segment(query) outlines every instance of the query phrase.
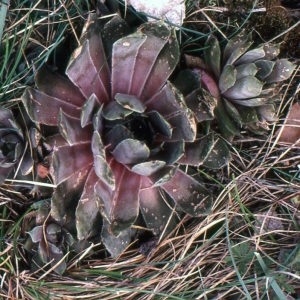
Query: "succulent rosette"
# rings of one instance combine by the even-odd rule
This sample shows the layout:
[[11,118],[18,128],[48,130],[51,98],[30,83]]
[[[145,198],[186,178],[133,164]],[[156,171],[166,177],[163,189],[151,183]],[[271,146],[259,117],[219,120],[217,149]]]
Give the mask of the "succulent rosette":
[[[51,212],[54,219],[59,220],[76,210],[76,223],[79,240],[96,233],[95,229],[99,224],[99,210],[103,218],[102,239],[110,252],[116,257],[128,245],[130,238],[130,227],[135,222],[140,210],[148,227],[157,235],[176,225],[174,210],[179,209],[192,216],[207,215],[211,210],[213,199],[211,194],[200,181],[181,169],[180,165],[208,165],[217,168],[229,162],[230,155],[224,142],[209,134],[205,136],[197,136],[197,118],[187,105],[183,95],[167,80],[177,65],[180,53],[175,33],[171,31],[161,22],[144,24],[135,32],[129,35],[124,23],[119,17],[115,17],[101,29],[95,14],[90,14],[82,34],[79,47],[74,51],[66,72],[68,79],[57,74],[45,65],[40,68],[35,76],[37,89],[28,88],[23,96],[23,101],[30,117],[35,122],[52,126],[58,126],[60,134],[50,138],[49,144],[54,148],[50,158],[50,173],[54,182],[57,186],[52,197]],[[80,198],[78,203],[73,199]]]
[[4,108],[0,108],[0,186],[4,181],[11,174],[13,170],[19,169],[22,175],[28,175],[32,170],[33,164],[33,160],[30,155],[29,146],[26,141],[24,134],[20,126],[15,119],[11,111]]
[[[208,38],[204,52],[205,64],[193,65],[193,70],[201,76],[201,84],[215,99],[217,103],[214,113],[218,120],[221,133],[227,140],[231,141],[234,136],[239,134],[238,126],[245,126],[250,130],[257,134],[262,134],[267,132],[269,124],[277,120],[274,104],[279,97],[276,93],[276,88],[278,83],[289,78],[294,70],[296,65],[285,59],[275,59],[279,54],[279,44],[274,44],[266,43],[254,48],[250,47],[253,43],[252,34],[244,31],[229,40],[225,47],[223,53],[216,37],[212,35]],[[187,61],[191,61],[189,57]]]

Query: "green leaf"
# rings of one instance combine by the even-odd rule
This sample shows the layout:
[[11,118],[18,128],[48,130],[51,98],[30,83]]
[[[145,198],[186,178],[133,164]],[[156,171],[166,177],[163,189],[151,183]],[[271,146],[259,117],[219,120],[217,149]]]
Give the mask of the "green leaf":
[[149,176],[163,168],[166,164],[166,162],[157,160],[153,160],[155,161],[151,161],[137,164],[132,167],[131,171],[137,174],[144,176]]
[[255,62],[255,64],[257,67],[258,68],[257,77],[263,80],[271,73],[274,67],[275,63],[275,62],[267,60],[259,60]]
[[86,101],[82,107],[80,118],[82,127],[85,127],[87,124],[92,123],[93,119],[93,116],[97,111],[100,106],[100,103],[96,95],[94,94],[92,94]]
[[234,86],[230,88],[223,94],[225,98],[232,99],[242,99],[253,98],[259,96],[262,90],[264,83],[260,81],[256,78],[252,76],[249,76],[244,78],[237,80]]
[[235,85],[237,78],[237,71],[233,65],[225,65],[222,71],[219,82],[219,87],[221,94],[222,94]]
[[296,67],[297,66],[286,59],[281,59],[276,61],[272,71],[268,76],[264,78],[264,81],[267,83],[278,82],[283,81],[287,79],[291,76],[293,72]]
[[160,134],[168,138],[169,139],[171,138],[173,129],[169,122],[166,121],[164,117],[156,111],[152,111],[147,113],[147,117],[148,117],[155,132]]
[[107,104],[103,111],[103,117],[108,120],[112,120],[123,119],[133,113],[133,111],[129,109],[126,109],[121,105],[115,101],[111,101],[108,105]]
[[256,60],[264,58],[265,54],[265,52],[263,49],[263,47],[258,47],[260,48],[256,48],[247,52],[239,59],[235,62],[235,65],[249,64],[255,62]]
[[258,68],[256,64],[252,63],[247,63],[249,64],[244,64],[237,67],[236,66],[237,73],[236,78],[237,80],[246,77],[251,76],[255,76],[258,71]]
[[123,164],[137,164],[143,162],[148,158],[150,154],[150,150],[149,149],[145,144],[138,140],[132,139],[126,139],[119,143],[112,152],[112,154],[117,161]]
[[216,79],[220,78],[221,66],[221,52],[218,40],[215,36],[211,35],[210,35],[205,44],[206,49],[204,49],[204,56],[206,64],[208,67],[213,73]]
[[145,111],[146,107],[142,101],[138,98],[137,97],[132,95],[124,94],[117,93],[115,96],[115,100],[124,108],[135,112],[142,113]]

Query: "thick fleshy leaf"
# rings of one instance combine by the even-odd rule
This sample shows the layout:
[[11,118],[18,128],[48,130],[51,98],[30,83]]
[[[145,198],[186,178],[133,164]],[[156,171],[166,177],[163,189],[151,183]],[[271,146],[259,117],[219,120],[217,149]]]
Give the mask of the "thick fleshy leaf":
[[131,230],[132,229],[128,228],[120,233],[118,237],[117,237],[110,232],[109,224],[104,218],[104,226],[103,224],[101,235],[102,241],[106,248],[109,252],[111,255],[113,259],[115,259],[127,248],[130,243],[131,239]]
[[163,168],[166,164],[166,162],[157,160],[153,160],[151,161],[142,163],[134,165],[131,170],[133,172],[140,175],[145,176],[149,176]]
[[241,117],[238,111],[235,106],[231,102],[224,98],[224,102],[225,106],[227,112],[233,120],[235,120],[238,124],[243,125],[243,122]]
[[231,99],[232,102],[238,104],[245,106],[259,106],[264,104],[271,103],[273,102],[272,98],[264,97],[266,98],[259,98],[241,99],[242,100],[236,99]]
[[61,231],[61,227],[58,225],[54,223],[47,224],[45,229],[46,237],[47,241],[48,241],[55,244],[58,243],[62,233]]
[[14,118],[11,111],[7,109],[3,108],[0,108],[0,123],[2,128],[10,128],[11,126],[11,122],[8,120],[13,120]]
[[185,146],[185,152],[181,159],[179,161],[180,164],[190,165],[197,166],[205,161],[208,156],[212,150],[214,143],[214,135],[211,133],[199,139],[198,139],[192,143],[186,143]]
[[132,139],[126,139],[119,143],[112,152],[112,154],[117,161],[123,164],[135,164],[143,162],[149,157],[150,153],[150,152],[149,148],[145,144],[138,140]]
[[94,161],[93,156],[91,149],[90,143],[84,143],[80,144],[77,144],[73,146],[63,146],[54,151],[52,161],[52,165],[50,171],[52,178],[55,184],[58,185],[69,177],[76,172],[81,170],[85,168],[92,165]]
[[235,84],[237,79],[236,77],[237,75],[237,71],[233,65],[225,65],[222,71],[219,82],[219,86],[221,94],[222,94],[225,92]]
[[80,119],[81,121],[81,127],[85,127],[87,124],[92,123],[93,119],[93,115],[94,115],[101,105],[99,100],[95,94],[92,94],[86,101],[82,107]]
[[282,81],[287,79],[291,76],[293,72],[296,67],[297,66],[286,59],[281,59],[276,61],[272,71],[268,76],[264,78],[264,81],[267,83],[277,82]]
[[271,60],[278,56],[280,51],[280,45],[282,44],[278,43],[280,44],[264,44],[263,47],[265,54],[265,56],[261,59],[267,60]]
[[263,47],[259,47],[252,50],[248,51],[239,59],[235,62],[235,65],[249,64],[255,62],[256,60],[264,58],[265,54]]
[[[100,34],[100,26],[99,26],[96,14],[89,14],[87,22],[84,27],[81,39],[81,44],[73,53],[72,58],[66,71],[66,73],[71,80],[81,91],[86,98],[88,98],[94,93],[102,103],[108,103],[110,100],[110,73]],[[89,73],[89,77],[85,75]]]
[[258,70],[257,65],[253,63],[249,63],[247,64],[243,64],[237,67],[236,68],[237,73],[236,76],[236,80],[238,80],[245,77],[251,76],[255,76]]
[[[177,65],[180,55],[179,47],[176,35],[175,30],[173,30],[168,41],[163,48],[159,54],[150,72],[146,82],[142,93],[139,97],[143,100],[147,100],[151,98],[160,91]],[[163,115],[161,111],[157,110],[157,111]]]
[[[157,236],[161,235],[162,233],[166,236],[176,227],[177,223],[177,219],[169,205],[165,202],[166,196],[161,188],[150,187],[150,188],[141,189],[140,194],[140,208],[143,216],[148,228]],[[148,180],[147,178],[143,178],[143,180]]]
[[102,105],[96,112],[93,119],[93,124],[94,130],[98,132],[101,136],[104,128],[103,119],[102,111],[103,113],[103,106],[105,105]]
[[171,180],[175,174],[178,168],[178,166],[174,167],[175,166],[167,166],[149,176],[149,180],[152,182],[153,186],[153,187],[157,187],[163,185]]
[[274,67],[275,63],[275,62],[267,60],[259,60],[255,62],[255,64],[257,67],[258,68],[257,77],[263,80],[271,73]]
[[131,29],[127,22],[118,15],[115,15],[110,21],[106,23],[101,31],[102,41],[105,50],[106,56],[107,56],[109,60],[111,60],[111,56],[113,45],[115,42],[123,37],[128,35],[131,33]]
[[162,145],[160,150],[156,155],[152,157],[154,159],[163,161],[168,165],[172,165],[180,159],[184,153],[185,151],[185,144],[183,140],[178,140],[180,141],[170,142],[166,142]]
[[167,193],[183,211],[192,216],[206,215],[210,213],[213,204],[213,200],[211,195],[209,191],[198,181],[189,175],[178,169],[171,181],[161,186]]
[[115,96],[115,99],[123,108],[128,109],[135,112],[142,113],[145,111],[146,107],[142,101],[138,98],[137,97],[132,95],[124,94],[117,93]]
[[160,134],[168,138],[169,139],[171,138],[173,129],[169,122],[168,122],[156,111],[150,111],[152,112],[147,112],[147,117],[148,117],[155,132]]
[[60,109],[67,112],[71,117],[79,118],[81,108],[68,102],[62,100],[57,98],[51,97],[37,90],[31,88],[27,88],[22,96],[22,100],[25,106],[27,112],[29,116],[33,121],[37,123],[41,123],[47,125],[57,126],[58,117]]
[[55,220],[60,221],[65,217],[68,219],[73,220],[78,201],[80,197],[83,190],[86,179],[90,170],[92,166],[90,165],[76,172],[74,172],[54,190],[51,201],[51,215]]
[[113,120],[122,119],[128,116],[133,113],[133,111],[125,108],[121,105],[115,101],[111,101],[108,105],[107,104],[103,111],[103,117],[108,120]]
[[119,179],[116,184],[116,192],[115,190],[111,208],[110,221],[110,230],[116,237],[123,231],[131,226],[137,218],[139,210],[139,194],[141,183],[141,176],[131,172],[124,167],[122,177],[117,178]]
[[139,49],[145,41],[147,36],[138,31],[117,41],[113,44],[112,61],[112,75],[111,79],[112,91],[112,98],[114,99],[116,93],[129,94],[131,83],[132,78],[134,70],[135,61],[137,57]]
[[73,104],[77,106],[82,106],[85,101],[84,97],[78,88],[69,80],[55,72],[46,64],[43,64],[38,70],[35,76],[35,80],[37,88],[42,92],[50,96],[51,97],[60,99],[63,101]]
[[[49,254],[48,259],[48,261],[52,261],[51,264],[52,267],[56,265],[57,263],[63,259],[64,255],[63,251],[61,250],[53,244],[49,242],[48,241],[46,248],[47,246],[47,253]],[[57,274],[62,275],[65,270],[67,266],[65,261],[63,260],[54,270]]]
[[253,43],[252,38],[252,33],[246,34],[244,30],[243,32],[242,32],[231,39],[228,42],[225,48],[224,53],[224,62],[226,62],[226,64],[234,64],[236,60],[246,52],[252,44]]
[[237,110],[238,111],[242,121],[242,124],[245,125],[251,123],[255,123],[259,121],[257,117],[257,113],[256,112],[255,107],[244,106],[236,104],[235,105],[235,106]]
[[138,30],[147,37],[141,48],[139,48],[134,65],[134,71],[132,75],[131,83],[129,93],[133,95],[137,95],[139,97],[142,95],[145,84],[160,52],[169,39],[170,32],[167,28],[162,21],[155,23],[146,23],[141,26]]
[[205,44],[206,49],[204,49],[204,55],[205,61],[208,67],[213,73],[214,76],[217,80],[220,76],[221,66],[221,52],[218,40],[215,36],[211,35],[210,35]]
[[258,107],[256,107],[257,114],[259,118],[262,118],[269,122],[274,122],[278,120],[278,118],[276,114],[276,111],[274,105],[262,105]]
[[185,100],[182,94],[169,82],[167,82],[167,84],[152,98],[148,100],[150,101],[146,101],[147,110],[145,111],[156,111],[160,113],[165,119],[169,116],[173,115],[182,111],[187,111]]
[[29,234],[31,238],[33,243],[37,243],[37,242],[41,241],[41,240],[43,237],[43,226],[41,225],[42,226],[38,226],[34,227],[30,232],[27,233]]
[[256,78],[252,76],[249,76],[236,81],[235,85],[227,90],[223,95],[228,99],[244,99],[251,98],[259,96],[262,90],[264,83],[260,81]]
[[111,130],[105,135],[105,139],[106,149],[110,151],[111,151],[122,141],[126,139],[134,139],[134,136],[125,126],[121,125],[117,125],[115,126],[114,126],[112,130]]
[[227,145],[222,139],[218,138],[214,140],[214,143],[212,149],[202,165],[210,169],[219,169],[223,167],[224,165],[228,164],[231,159],[231,155]]
[[212,120],[214,117],[214,110],[217,104],[216,100],[215,99],[212,95],[202,88],[199,88],[195,90],[185,98],[188,108],[192,111],[196,118],[197,122],[201,122],[207,120]]
[[195,90],[199,88],[200,88],[200,75],[190,69],[184,69],[186,70],[182,70],[173,82],[174,86],[184,95],[182,96],[186,96],[190,94]]
[[112,171],[108,163],[104,145],[103,146],[102,140],[99,133],[96,131],[94,131],[91,148],[94,156],[94,169],[97,176],[113,190],[114,190],[115,186],[115,179]]
[[94,187],[96,183],[99,179],[95,172],[91,170],[86,180],[83,192],[79,201],[78,205],[76,209],[76,222],[77,236],[79,240],[86,239],[87,237],[95,235],[99,230],[102,222],[98,207],[97,208],[97,203],[94,197]]
[[170,117],[166,118],[173,128],[173,130],[171,138],[172,141],[184,140],[185,141],[194,141],[196,137],[197,126],[196,121],[194,117],[194,114],[190,111],[192,110],[187,109],[186,112],[183,111],[177,114]]
[[58,127],[61,134],[68,142],[70,146],[71,146],[78,143],[87,142],[91,140],[92,136],[93,128],[92,124],[87,125],[86,127],[82,128],[79,120],[71,117],[69,116],[61,110],[60,110],[58,122]]

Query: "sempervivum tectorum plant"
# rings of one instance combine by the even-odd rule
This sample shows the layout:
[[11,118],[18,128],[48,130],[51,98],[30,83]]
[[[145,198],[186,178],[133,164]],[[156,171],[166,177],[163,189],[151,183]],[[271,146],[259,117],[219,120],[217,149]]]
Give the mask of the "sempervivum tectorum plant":
[[[39,90],[28,88],[22,98],[32,120],[38,123],[58,126],[61,134],[65,138],[65,142],[51,138],[52,152],[50,173],[54,182],[57,186],[52,199],[52,215],[56,220],[70,214],[72,205],[76,205],[76,223],[79,240],[95,232],[94,228],[99,222],[98,213],[99,209],[103,217],[102,237],[108,249],[115,256],[123,250],[130,240],[130,226],[135,222],[140,209],[147,225],[157,235],[164,231],[167,224],[172,227],[176,220],[172,218],[174,205],[190,215],[195,216],[209,213],[212,206],[212,197],[209,191],[196,179],[179,168],[179,164],[191,164],[196,166],[201,163],[219,167],[227,162],[230,156],[223,142],[210,135],[197,139],[197,121],[192,112],[187,106],[181,93],[167,80],[177,64],[179,56],[179,49],[176,37],[162,22],[144,24],[134,33],[118,40],[111,47],[112,35],[119,34],[123,22],[118,18],[114,18],[103,28],[102,33],[111,37],[102,40],[100,28],[95,15],[91,14],[85,26],[80,40],[81,44],[74,52],[66,72],[69,80],[54,73],[46,66],[41,67],[36,76],[36,84]],[[112,53],[105,54],[104,49],[112,49]],[[79,204],[74,200],[80,194]],[[108,61],[107,57],[111,57],[111,67]]]
[[22,175],[26,175],[32,171],[33,164],[33,160],[30,154],[29,145],[26,141],[23,131],[15,119],[11,111],[4,108],[0,108],[0,185],[5,181],[12,172],[14,170],[20,170]]
[[215,114],[218,120],[220,130],[226,139],[231,140],[239,131],[236,125],[245,126],[250,130],[258,134],[265,133],[269,124],[277,120],[274,103],[278,98],[276,94],[276,88],[278,83],[289,78],[296,66],[286,59],[279,59],[275,60],[279,53],[280,44],[264,44],[254,48],[250,48],[253,43],[252,34],[246,34],[244,31],[229,40],[223,52],[216,37],[212,35],[208,39],[205,46],[208,47],[204,51],[205,61],[205,65],[193,65],[194,71],[201,74],[201,82],[203,87],[215,98],[218,103],[215,110]]

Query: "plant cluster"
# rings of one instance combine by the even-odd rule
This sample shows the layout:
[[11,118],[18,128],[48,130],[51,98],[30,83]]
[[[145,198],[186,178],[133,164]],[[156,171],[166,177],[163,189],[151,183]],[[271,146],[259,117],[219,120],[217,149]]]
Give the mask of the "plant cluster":
[[[148,227],[156,237],[167,236],[176,226],[183,214],[195,217],[210,215],[214,202],[214,194],[204,184],[198,173],[198,168],[220,169],[230,161],[231,157],[228,145],[244,126],[256,134],[266,133],[269,123],[276,120],[274,103],[278,98],[276,94],[277,83],[290,77],[296,66],[285,59],[274,60],[279,54],[279,45],[264,44],[251,49],[252,37],[244,32],[229,40],[223,52],[215,36],[208,37],[204,52],[205,62],[186,56],[186,69],[180,72],[176,69],[181,55],[175,31],[169,29],[162,21],[142,24],[138,29],[131,28],[119,15],[102,24],[96,14],[89,14],[77,47],[73,52],[64,76],[59,75],[47,64],[36,65],[35,88],[28,87],[21,98],[27,113],[35,128],[29,133],[18,127],[10,111],[6,109],[1,110],[0,176],[2,184],[11,172],[19,167],[23,176],[32,171],[37,175],[37,181],[48,181],[56,187],[51,195],[51,211],[42,206],[38,207],[36,224],[28,234],[36,247],[33,261],[38,265],[48,263],[60,274],[65,270],[64,251],[73,245],[76,238],[68,232],[76,232],[78,241],[82,241],[96,235],[101,235],[102,242],[113,257],[118,257],[130,243],[138,225]],[[221,136],[214,125],[216,119]]]

